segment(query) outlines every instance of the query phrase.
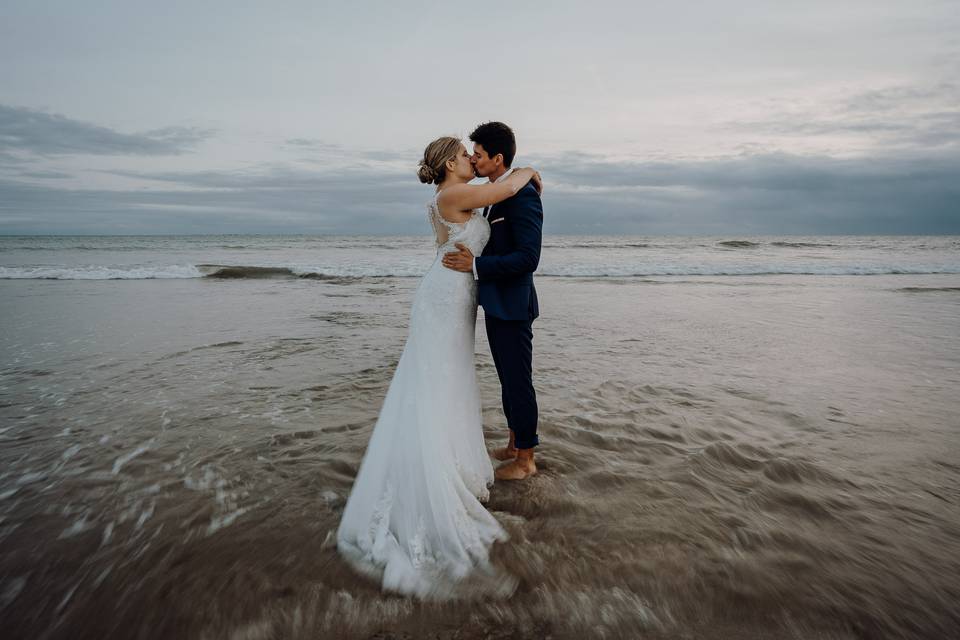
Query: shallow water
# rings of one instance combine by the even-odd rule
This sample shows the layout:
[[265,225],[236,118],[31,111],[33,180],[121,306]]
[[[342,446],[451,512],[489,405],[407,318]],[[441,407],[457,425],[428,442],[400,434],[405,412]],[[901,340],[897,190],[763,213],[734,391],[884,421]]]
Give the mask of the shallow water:
[[[342,564],[330,540],[403,344],[415,277],[332,279],[2,280],[0,403],[0,624],[6,637],[455,638],[946,638],[960,631],[960,399],[960,275],[860,276],[773,275],[622,278],[539,277],[542,317],[535,325],[535,380],[541,407],[540,474],[527,483],[494,485],[490,505],[513,539],[494,548],[494,560],[520,584],[509,597],[426,604],[381,593]],[[477,354],[489,446],[505,440],[496,378],[480,319]]]

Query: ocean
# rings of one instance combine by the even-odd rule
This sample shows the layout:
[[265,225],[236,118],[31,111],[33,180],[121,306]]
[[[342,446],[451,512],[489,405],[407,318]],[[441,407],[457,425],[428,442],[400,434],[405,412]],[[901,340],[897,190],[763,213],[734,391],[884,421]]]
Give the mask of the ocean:
[[[434,255],[432,240],[425,237],[380,237],[262,236],[0,236],[0,279],[150,279],[214,277],[414,277],[424,274]],[[580,277],[706,276],[795,274],[802,275],[960,274],[960,240],[954,236],[880,237],[848,236],[806,237],[636,237],[558,236],[545,238],[538,275]]]
[[[512,537],[494,547],[493,560],[517,579],[510,596],[427,604],[388,594],[350,571],[333,548],[332,536],[406,337],[410,301],[435,252],[429,237],[215,236],[0,236],[0,628],[11,638],[821,638],[947,638],[960,633],[960,288],[960,237],[546,237],[536,279],[542,316],[534,323],[534,380],[540,406],[539,474],[528,482],[494,484],[488,506]],[[480,312],[476,356],[488,447],[503,445],[507,436]]]

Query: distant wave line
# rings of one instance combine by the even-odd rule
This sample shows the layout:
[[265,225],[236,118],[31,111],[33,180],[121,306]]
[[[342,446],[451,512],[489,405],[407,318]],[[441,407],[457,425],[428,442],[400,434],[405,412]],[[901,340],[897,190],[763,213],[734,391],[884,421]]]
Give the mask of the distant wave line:
[[[181,265],[115,267],[97,266],[0,267],[0,279],[93,280],[183,279],[198,278],[227,279],[305,279],[346,282],[364,278],[405,278],[422,276],[426,269],[415,267],[393,269],[375,266],[340,268],[335,267],[318,269],[312,266],[230,265],[207,264]],[[960,264],[931,266],[843,265],[812,268],[807,265],[752,265],[740,267],[723,266],[664,266],[568,265],[553,267],[547,266],[536,272],[537,277],[588,278],[621,278],[663,276],[756,276],[781,275],[923,275],[960,273]]]

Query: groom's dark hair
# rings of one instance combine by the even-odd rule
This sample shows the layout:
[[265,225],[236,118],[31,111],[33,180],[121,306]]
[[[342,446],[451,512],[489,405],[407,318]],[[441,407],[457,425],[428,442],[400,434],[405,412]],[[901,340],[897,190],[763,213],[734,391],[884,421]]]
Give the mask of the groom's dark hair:
[[498,154],[502,154],[504,166],[510,168],[516,152],[516,143],[514,134],[510,127],[503,123],[494,121],[481,124],[469,135],[469,139],[473,142],[481,145],[491,158]]

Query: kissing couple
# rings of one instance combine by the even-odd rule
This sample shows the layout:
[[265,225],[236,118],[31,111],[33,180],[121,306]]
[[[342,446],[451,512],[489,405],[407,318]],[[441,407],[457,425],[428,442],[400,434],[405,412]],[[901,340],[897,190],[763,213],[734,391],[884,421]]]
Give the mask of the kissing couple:
[[[532,322],[540,315],[533,277],[540,258],[543,217],[540,174],[532,168],[510,169],[517,149],[513,131],[500,121],[479,125],[470,135],[472,154],[457,137],[441,137],[427,145],[417,171],[421,182],[437,186],[427,207],[437,246],[437,256],[419,284],[412,303],[408,337],[342,515],[337,534],[337,549],[353,568],[379,582],[382,589],[423,598],[451,598],[457,584],[475,573],[494,575],[488,554],[494,541],[507,541],[507,532],[484,506],[494,480],[523,481],[537,474],[533,450],[538,444],[538,408],[532,380]],[[502,390],[502,402],[509,432],[508,444],[491,452],[502,463],[495,472],[484,442],[480,392],[474,364],[475,331],[478,302],[484,310],[487,337]],[[469,184],[476,177],[488,178],[485,184]]]

